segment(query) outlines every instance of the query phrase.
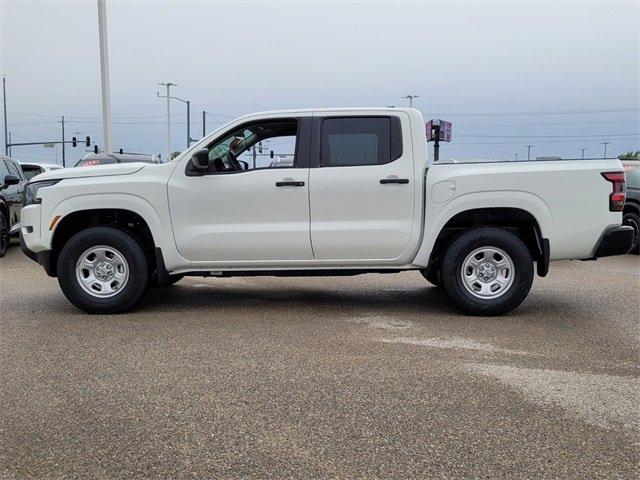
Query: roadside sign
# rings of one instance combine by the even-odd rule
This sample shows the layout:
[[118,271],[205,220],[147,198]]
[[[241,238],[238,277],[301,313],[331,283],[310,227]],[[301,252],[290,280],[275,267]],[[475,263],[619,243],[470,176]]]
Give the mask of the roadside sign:
[[439,119],[431,119],[426,124],[426,131],[427,141],[439,141],[450,142],[452,139],[452,124],[451,122]]
[[54,148],[54,144],[52,143],[44,143],[43,146],[45,148]]

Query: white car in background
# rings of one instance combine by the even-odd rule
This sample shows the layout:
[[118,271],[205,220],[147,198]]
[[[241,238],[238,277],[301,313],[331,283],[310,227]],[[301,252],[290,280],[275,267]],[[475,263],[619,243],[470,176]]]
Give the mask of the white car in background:
[[20,162],[20,165],[24,174],[28,180],[30,180],[37,175],[47,172],[64,168],[63,166],[56,164],[41,163],[29,162]]

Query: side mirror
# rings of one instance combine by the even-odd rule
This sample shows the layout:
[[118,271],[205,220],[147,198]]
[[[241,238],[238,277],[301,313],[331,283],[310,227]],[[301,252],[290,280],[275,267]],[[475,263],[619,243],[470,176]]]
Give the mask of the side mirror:
[[194,166],[197,170],[201,170],[203,171],[208,169],[210,164],[209,159],[209,149],[200,149],[193,154],[191,160]]
[[12,185],[16,185],[20,182],[20,178],[14,175],[8,174],[10,175],[5,175],[3,183],[3,187],[11,186]]

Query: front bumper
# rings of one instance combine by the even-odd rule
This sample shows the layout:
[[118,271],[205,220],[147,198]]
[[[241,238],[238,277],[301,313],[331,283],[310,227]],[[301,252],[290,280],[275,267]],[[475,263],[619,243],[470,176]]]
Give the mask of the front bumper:
[[48,275],[52,277],[56,277],[56,274],[51,257],[51,250],[44,250],[40,252],[34,252],[28,248],[23,237],[22,233],[20,233],[20,246],[23,253],[28,257],[42,266]]
[[604,232],[595,250],[593,258],[598,258],[602,257],[627,254],[630,250],[633,244],[634,235],[633,228],[629,226],[619,226],[609,228]]

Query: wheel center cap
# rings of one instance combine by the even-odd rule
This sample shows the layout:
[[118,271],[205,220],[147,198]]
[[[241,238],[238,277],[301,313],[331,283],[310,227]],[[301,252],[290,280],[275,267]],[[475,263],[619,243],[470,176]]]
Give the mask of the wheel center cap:
[[488,282],[494,280],[497,275],[497,268],[493,263],[489,262],[484,262],[478,266],[477,275],[478,279],[484,282]]
[[113,265],[109,262],[101,261],[96,265],[95,270],[95,276],[99,279],[103,281],[107,281],[113,278],[115,273]]

